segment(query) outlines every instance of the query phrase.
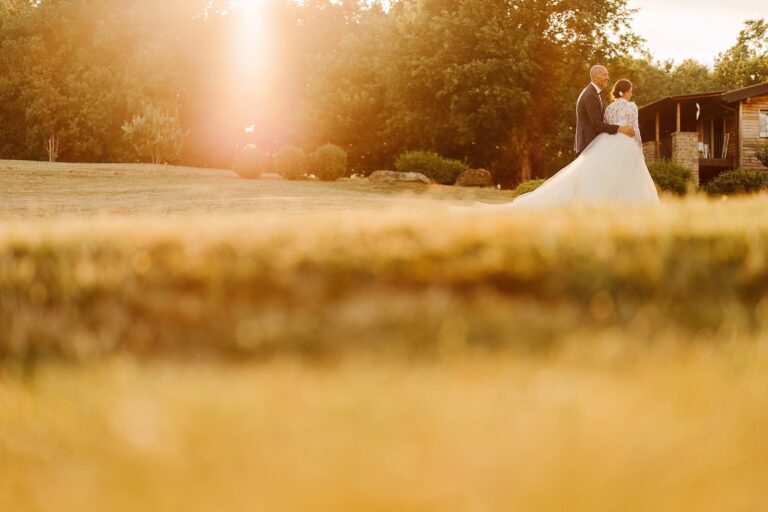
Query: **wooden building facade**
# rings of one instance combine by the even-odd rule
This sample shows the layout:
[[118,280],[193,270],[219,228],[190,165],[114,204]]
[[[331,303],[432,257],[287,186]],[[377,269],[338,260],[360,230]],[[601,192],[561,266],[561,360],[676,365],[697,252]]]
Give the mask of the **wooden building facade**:
[[736,90],[699,93],[668,97],[643,106],[639,110],[639,120],[645,155],[648,162],[663,158],[669,159],[692,169],[697,184],[705,183],[725,170],[737,168],[768,171],[756,157],[756,150],[762,144],[768,144],[768,82]]

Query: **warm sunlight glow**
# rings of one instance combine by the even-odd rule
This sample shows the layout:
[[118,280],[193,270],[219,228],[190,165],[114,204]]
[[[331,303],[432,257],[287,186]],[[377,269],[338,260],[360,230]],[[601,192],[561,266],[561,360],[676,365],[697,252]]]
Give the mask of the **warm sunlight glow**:
[[280,28],[276,26],[273,0],[242,0],[231,4],[230,63],[229,84],[230,104],[236,109],[233,113],[238,123],[245,127],[244,134],[252,141],[277,132],[281,121],[280,107],[283,94],[279,85],[282,81],[282,72],[279,54]]
[[233,36],[233,77],[237,83],[235,88],[252,96],[261,95],[268,89],[270,71],[273,66],[274,49],[272,48],[274,39],[269,22],[269,0],[241,0],[231,5],[237,12]]

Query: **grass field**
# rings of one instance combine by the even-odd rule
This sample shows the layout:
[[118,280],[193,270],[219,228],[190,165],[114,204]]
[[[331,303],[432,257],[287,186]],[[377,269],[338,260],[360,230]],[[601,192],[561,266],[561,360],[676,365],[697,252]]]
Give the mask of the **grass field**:
[[510,192],[434,186],[373,187],[355,180],[332,183],[239,180],[227,171],[161,167],[0,162],[0,510],[435,510],[761,510],[768,506],[761,484],[768,478],[768,380],[768,197],[666,199],[658,209],[582,208],[523,214],[455,212],[448,205],[509,201]]
[[502,201],[513,197],[509,191],[501,191],[418,185],[374,185],[351,180],[331,183],[321,182],[290,182],[275,177],[256,180],[241,180],[232,171],[132,164],[77,164],[16,161],[0,161],[1,190],[0,217],[15,219],[35,217],[72,216],[97,214],[134,216],[138,215],[279,213],[281,217],[299,214],[383,208],[399,205],[407,207],[445,199]]

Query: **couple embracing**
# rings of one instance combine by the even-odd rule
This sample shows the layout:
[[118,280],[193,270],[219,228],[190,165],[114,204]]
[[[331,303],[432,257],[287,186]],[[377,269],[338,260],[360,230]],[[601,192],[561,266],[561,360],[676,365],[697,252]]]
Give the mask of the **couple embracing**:
[[645,163],[638,121],[638,109],[635,103],[630,102],[633,93],[632,83],[627,80],[618,80],[611,91],[615,101],[605,108],[599,93],[608,85],[609,72],[604,66],[594,66],[590,72],[591,83],[583,90],[577,101],[577,118],[575,143],[576,159],[546,181],[534,191],[518,196],[513,202],[499,205],[482,205],[490,208],[544,207],[573,203],[592,204],[610,203],[626,205],[633,204],[659,204],[656,188]]

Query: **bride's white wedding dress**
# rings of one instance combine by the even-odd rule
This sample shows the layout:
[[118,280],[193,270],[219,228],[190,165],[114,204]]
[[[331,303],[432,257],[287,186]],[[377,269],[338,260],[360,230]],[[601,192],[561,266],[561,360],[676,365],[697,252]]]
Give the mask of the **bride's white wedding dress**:
[[546,207],[572,203],[583,204],[658,204],[659,200],[656,188],[645,163],[638,123],[638,108],[635,104],[619,98],[605,109],[605,120],[608,124],[633,126],[636,134],[634,138],[621,134],[612,135],[600,133],[574,161],[547,180],[534,191],[520,195],[510,203],[482,206],[506,209],[522,207]]

